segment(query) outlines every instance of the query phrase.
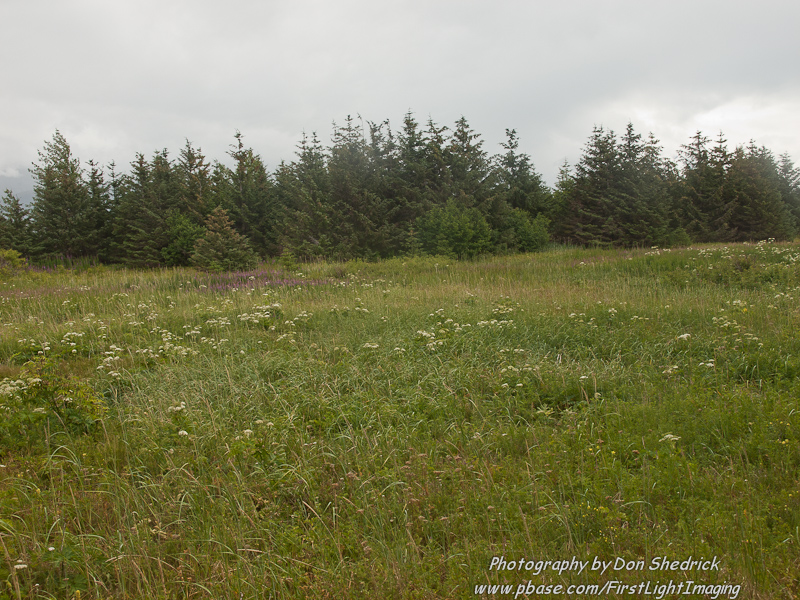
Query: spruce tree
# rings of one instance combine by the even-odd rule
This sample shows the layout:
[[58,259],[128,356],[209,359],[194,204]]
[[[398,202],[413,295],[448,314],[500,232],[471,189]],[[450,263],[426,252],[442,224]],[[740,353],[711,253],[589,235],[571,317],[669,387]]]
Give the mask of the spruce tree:
[[655,244],[663,244],[667,241],[669,192],[668,185],[668,166],[661,156],[661,148],[651,133],[646,142],[635,132],[632,124],[628,123],[626,130],[620,141],[620,165],[621,173],[616,185],[614,211],[619,230],[619,237],[614,243],[624,246],[649,246]]
[[275,186],[261,158],[250,148],[244,148],[243,135],[237,131],[234,137],[236,142],[228,153],[235,161],[232,169],[222,168],[220,171],[225,192],[221,198],[220,204],[228,211],[237,231],[249,239],[258,253],[265,256],[277,254],[279,249],[279,236],[280,224],[283,217],[276,199]]
[[800,168],[795,167],[789,155],[784,153],[780,156],[777,173],[778,177],[778,187],[783,201],[792,215],[794,220],[794,227],[796,232],[800,233]]
[[529,156],[518,152],[519,141],[515,130],[506,129],[507,140],[500,145],[506,150],[505,154],[493,158],[494,186],[492,191],[490,208],[487,216],[493,231],[495,251],[530,251],[541,248],[539,227],[547,226],[548,221],[544,216],[534,224],[535,218],[542,214],[548,209],[551,199],[550,192],[534,169]]
[[257,256],[250,246],[246,238],[235,231],[233,225],[226,212],[222,207],[216,207],[205,221],[206,229],[204,235],[195,242],[191,263],[198,268],[213,271],[225,271],[242,270],[252,268],[257,262]]
[[576,167],[569,194],[566,198],[565,215],[567,222],[559,224],[562,233],[570,241],[583,245],[595,245],[608,246],[618,241],[623,235],[618,221],[615,208],[620,201],[618,196],[622,174],[620,153],[614,132],[600,127],[595,127],[592,134]]
[[444,154],[445,161],[449,170],[451,179],[449,196],[455,199],[457,203],[466,208],[477,207],[485,217],[489,214],[491,205],[492,173],[487,153],[483,149],[483,143],[478,133],[471,129],[465,117],[461,116],[456,122]]
[[276,196],[287,226],[283,227],[279,240],[284,250],[293,253],[296,257],[304,259],[315,257],[330,256],[333,251],[333,236],[337,221],[333,216],[328,200],[330,184],[327,170],[325,153],[315,133],[313,133],[310,141],[304,133],[297,151],[297,160],[291,163],[281,163],[276,173]]
[[87,185],[88,203],[87,217],[89,228],[86,243],[90,254],[97,254],[102,261],[109,260],[112,252],[111,245],[112,225],[110,212],[111,208],[110,185],[105,182],[103,170],[91,159],[88,163],[89,171]]
[[175,190],[177,194],[177,205],[173,207],[197,225],[202,225],[207,215],[211,210],[211,166],[207,161],[200,148],[194,148],[191,142],[187,139],[174,167]]
[[681,156],[683,163],[683,180],[678,201],[681,210],[684,214],[684,227],[694,241],[703,242],[725,242],[735,240],[737,233],[735,227],[731,227],[731,218],[736,208],[736,199],[725,186],[728,170],[730,166],[730,156],[725,145],[726,141],[720,133],[716,146],[709,150],[708,146],[709,140],[698,131],[692,139],[692,143],[682,147]]
[[9,249],[14,250],[25,256],[31,256],[31,220],[29,212],[11,190],[6,189],[0,202],[0,249]]
[[114,221],[114,230],[119,260],[132,267],[148,267],[161,265],[164,259],[163,250],[171,243],[172,239],[167,218],[173,212],[180,212],[180,188],[167,149],[156,153],[149,163],[140,152],[132,164],[132,173],[124,177],[121,187],[121,197]]
[[536,172],[529,155],[519,153],[519,140],[515,129],[506,129],[506,141],[501,144],[506,152],[495,158],[496,192],[500,194],[510,207],[522,209],[534,217],[539,214],[547,212],[551,199],[551,195],[541,176]]
[[34,163],[31,171],[34,181],[34,199],[31,211],[34,235],[34,252],[40,254],[59,254],[72,257],[85,256],[93,253],[92,241],[96,216],[91,206],[82,168],[78,159],[73,157],[70,145],[57,129],[52,140],[45,143],[44,149],[38,153],[40,163]]
[[725,192],[732,200],[735,210],[730,217],[730,226],[737,232],[735,241],[756,241],[772,238],[782,240],[791,239],[795,233],[794,219],[789,207],[783,199],[780,188],[780,178],[776,161],[769,150],[751,145],[746,149],[739,147],[732,154],[726,179]]

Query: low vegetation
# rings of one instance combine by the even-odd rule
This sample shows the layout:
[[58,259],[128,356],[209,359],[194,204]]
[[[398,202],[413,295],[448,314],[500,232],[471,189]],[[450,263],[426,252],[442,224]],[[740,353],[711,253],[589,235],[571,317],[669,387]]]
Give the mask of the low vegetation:
[[[739,598],[796,598],[800,593],[800,270],[800,244],[765,243],[664,250],[592,250],[567,248],[466,262],[434,257],[365,262],[301,264],[287,258],[239,274],[176,268],[138,272],[99,266],[44,272],[17,265],[0,279],[0,598],[442,598],[511,597],[493,584],[589,584],[688,581],[736,587]],[[718,557],[719,571],[532,572],[491,569],[492,559],[646,561],[665,556],[672,560]]]

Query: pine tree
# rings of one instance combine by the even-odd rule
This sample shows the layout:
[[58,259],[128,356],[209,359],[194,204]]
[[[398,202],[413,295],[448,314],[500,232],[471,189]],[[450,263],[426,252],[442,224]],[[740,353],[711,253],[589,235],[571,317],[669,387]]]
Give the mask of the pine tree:
[[250,148],[244,149],[243,136],[238,130],[235,135],[236,142],[228,153],[234,160],[233,169],[222,168],[225,192],[221,205],[226,208],[234,223],[237,231],[249,239],[259,254],[265,255],[276,255],[279,251],[279,232],[282,216],[276,197],[274,184],[260,156]]
[[731,197],[735,210],[730,217],[730,225],[737,233],[735,241],[756,241],[771,238],[782,240],[791,239],[795,233],[794,219],[789,207],[783,200],[780,188],[780,177],[777,163],[769,150],[752,144],[746,149],[738,147],[731,157],[725,185],[726,196]]
[[207,161],[200,148],[194,148],[188,138],[174,166],[174,176],[177,195],[177,210],[197,225],[202,225],[207,215],[211,210],[210,202],[211,190],[211,166]]
[[88,227],[86,242],[89,253],[98,255],[102,261],[107,261],[111,255],[111,243],[112,227],[110,211],[111,207],[110,184],[105,183],[103,170],[93,161],[88,161],[89,173],[87,188],[88,199],[87,208],[87,217]]
[[29,212],[11,190],[6,189],[0,203],[0,249],[12,249],[24,256],[30,256],[31,250],[31,220]]
[[731,218],[736,209],[735,196],[725,187],[728,169],[730,168],[730,156],[725,145],[726,141],[720,133],[716,146],[709,151],[708,147],[709,139],[698,131],[692,139],[692,143],[682,147],[681,156],[683,163],[683,183],[678,203],[684,214],[684,227],[694,241],[703,242],[727,242],[736,239],[737,232],[731,225]]
[[242,270],[252,268],[257,263],[257,256],[250,246],[246,238],[234,231],[233,224],[222,207],[216,207],[205,221],[206,227],[205,235],[195,242],[191,263],[201,269],[213,271],[225,271]]
[[457,203],[466,208],[477,207],[485,217],[490,211],[491,204],[492,174],[487,153],[482,149],[483,143],[479,134],[472,130],[467,122],[466,118],[462,116],[456,123],[445,151],[444,157],[450,173],[451,179],[449,196],[455,199]]
[[620,231],[619,238],[615,240],[616,245],[631,246],[647,246],[666,243],[668,227],[669,185],[669,165],[661,158],[661,149],[652,133],[645,142],[640,134],[635,133],[632,124],[628,123],[626,130],[620,141],[620,174],[615,195],[614,216]]
[[326,165],[326,156],[316,134],[312,133],[311,141],[304,134],[298,147],[297,160],[289,164],[281,163],[276,173],[276,196],[286,224],[280,237],[280,243],[285,250],[302,259],[315,257],[330,256],[333,250],[333,230],[336,226],[328,203],[329,181]]
[[562,242],[572,241],[573,228],[570,211],[575,184],[575,179],[572,168],[566,160],[559,169],[559,174],[553,191],[551,207],[546,214],[551,223],[550,228],[554,237]]
[[495,251],[512,250],[532,251],[541,247],[539,227],[549,221],[544,217],[534,224],[534,219],[546,211],[551,201],[551,195],[541,178],[535,171],[528,155],[518,153],[519,141],[515,130],[506,129],[507,141],[501,144],[506,151],[503,155],[492,158],[494,173],[494,188],[491,195],[491,203],[487,218],[493,230]]
[[622,238],[622,231],[618,222],[615,208],[619,203],[619,190],[622,174],[620,153],[614,132],[600,127],[595,127],[576,168],[566,201],[565,212],[567,222],[559,224],[560,231],[570,241],[584,245],[598,245],[607,246],[615,243]]
[[778,187],[783,201],[794,218],[794,228],[796,232],[800,233],[800,168],[795,167],[789,155],[784,153],[779,157],[780,159],[778,166]]
[[333,140],[328,163],[328,175],[330,184],[329,207],[338,226],[331,234],[335,254],[341,258],[380,256],[386,252],[387,236],[388,206],[374,191],[376,187],[368,153],[367,143],[362,126],[356,123],[349,115],[342,127],[334,125]]
[[525,210],[533,217],[548,210],[551,199],[551,193],[544,183],[542,178],[535,170],[529,155],[519,153],[519,140],[515,129],[506,129],[507,140],[501,144],[506,152],[495,159],[496,189],[510,207]]
[[31,211],[34,235],[34,253],[59,254],[72,257],[85,256],[93,253],[91,239],[95,225],[95,216],[92,210],[82,168],[78,159],[73,157],[69,144],[57,129],[51,142],[46,142],[43,150],[39,152],[39,163],[34,163],[31,171],[34,181],[34,199]]
[[445,133],[449,129],[445,126],[438,127],[430,117],[427,122],[427,128],[424,133],[423,169],[424,193],[423,191],[424,211],[428,210],[434,206],[444,206],[449,198],[453,197],[453,175],[448,165],[445,145],[446,141]]
[[153,159],[149,163],[140,152],[132,165],[132,173],[124,177],[121,186],[121,197],[114,219],[115,247],[116,255],[121,262],[134,267],[160,266],[164,259],[163,251],[171,242],[170,227],[167,222],[169,215],[175,212],[180,212],[180,187],[167,151],[155,152]]

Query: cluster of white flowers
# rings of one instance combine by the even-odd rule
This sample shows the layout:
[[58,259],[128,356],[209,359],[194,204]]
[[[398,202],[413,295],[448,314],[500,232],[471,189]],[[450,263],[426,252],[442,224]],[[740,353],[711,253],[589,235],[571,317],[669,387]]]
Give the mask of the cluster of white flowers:
[[213,318],[206,321],[206,324],[211,326],[224,327],[228,326],[231,324],[230,320],[226,317],[221,317],[217,318]]
[[517,327],[513,325],[514,321],[512,320],[499,320],[493,319],[489,321],[478,321],[477,326],[481,327],[498,328],[496,329],[510,328],[514,329]]

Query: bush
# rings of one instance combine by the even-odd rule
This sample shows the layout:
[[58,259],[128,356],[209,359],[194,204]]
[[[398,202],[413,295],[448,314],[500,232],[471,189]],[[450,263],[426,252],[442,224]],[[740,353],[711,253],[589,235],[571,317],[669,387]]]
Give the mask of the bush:
[[97,420],[104,414],[106,407],[102,398],[86,383],[58,372],[57,366],[51,359],[41,356],[26,363],[18,379],[5,378],[0,383],[0,414],[4,415],[0,422],[0,455],[13,450],[24,448],[31,449],[44,444],[47,436],[62,432],[72,435],[81,435],[90,432]]
[[472,208],[463,208],[451,199],[445,207],[436,207],[432,209],[417,220],[419,241],[424,251],[429,254],[447,256],[457,258],[470,258],[489,251],[491,244],[491,230],[485,219],[478,209]]
[[533,220],[529,214],[521,209],[516,208],[512,210],[509,220],[514,232],[515,240],[516,238],[517,249],[523,252],[531,252],[543,249],[550,239],[548,231],[549,221],[544,215],[540,214]]
[[0,275],[5,276],[11,276],[16,274],[27,266],[27,262],[18,251],[8,249],[2,249],[0,252]]

